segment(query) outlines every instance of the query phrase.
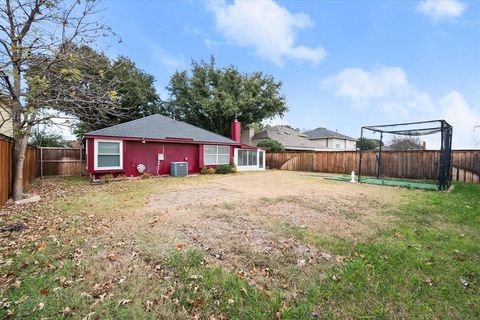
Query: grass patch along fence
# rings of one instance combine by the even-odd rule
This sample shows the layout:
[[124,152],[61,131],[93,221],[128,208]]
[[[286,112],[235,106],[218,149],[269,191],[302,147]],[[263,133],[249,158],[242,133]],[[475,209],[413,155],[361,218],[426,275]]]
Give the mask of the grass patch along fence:
[[[86,162],[85,149],[81,148],[40,148],[32,146],[28,146],[26,151],[23,170],[23,186],[26,187],[38,177],[45,176],[80,176],[85,174],[85,166]],[[0,207],[10,198],[12,190],[12,181],[13,151],[14,143],[12,138],[0,134]]]
[[[318,152],[280,152],[266,153],[266,164],[268,168],[273,169],[314,172],[349,174],[353,171],[358,172],[359,151],[320,151]],[[382,157],[381,168],[382,176],[394,178],[413,179],[437,179],[438,165],[441,151],[419,150],[420,151],[382,151]],[[454,150],[452,154],[452,180],[470,183],[480,183],[480,150]],[[375,176],[377,165],[377,151],[364,151],[362,158],[362,176]]]

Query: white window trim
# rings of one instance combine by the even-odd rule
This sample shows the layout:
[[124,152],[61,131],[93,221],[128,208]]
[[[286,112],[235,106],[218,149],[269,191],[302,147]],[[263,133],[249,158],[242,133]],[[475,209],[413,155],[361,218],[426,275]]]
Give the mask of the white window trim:
[[[237,171],[262,171],[266,170],[266,155],[265,150],[260,149],[256,149],[257,151],[257,165],[246,165],[240,166],[238,160],[239,150],[247,150],[245,149],[234,148],[234,164],[236,165]],[[259,164],[260,157],[259,156],[260,152],[264,153],[263,154],[263,167],[261,168]],[[250,150],[252,149],[247,149]]]
[[[94,170],[122,170],[123,168],[123,140],[119,140],[101,139],[94,139]],[[120,159],[120,165],[118,166],[106,167],[98,167],[98,142],[115,142],[119,143]]]
[[[215,165],[230,164],[230,155],[231,149],[230,151],[230,146],[220,145],[204,145],[203,148],[203,161],[204,165]],[[215,163],[206,163],[205,158],[205,157],[207,154],[205,151],[205,150],[207,146],[212,147],[216,147],[215,159]],[[219,163],[219,155],[223,155],[223,156],[227,155],[227,153],[225,153],[219,154],[219,147],[228,147],[228,160],[226,163]],[[212,156],[214,154],[208,154],[208,155]]]

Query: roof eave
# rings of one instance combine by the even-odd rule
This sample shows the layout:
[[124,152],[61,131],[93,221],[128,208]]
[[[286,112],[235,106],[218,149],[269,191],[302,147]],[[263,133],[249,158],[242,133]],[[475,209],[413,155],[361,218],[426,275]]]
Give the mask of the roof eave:
[[97,135],[87,134],[83,136],[83,139],[93,138],[91,139],[116,139],[132,141],[160,142],[170,143],[197,144],[212,144],[235,145],[241,145],[241,143],[232,140],[231,142],[225,141],[227,142],[213,141],[205,141],[185,139],[178,138],[166,139],[145,138],[133,137],[119,136]]

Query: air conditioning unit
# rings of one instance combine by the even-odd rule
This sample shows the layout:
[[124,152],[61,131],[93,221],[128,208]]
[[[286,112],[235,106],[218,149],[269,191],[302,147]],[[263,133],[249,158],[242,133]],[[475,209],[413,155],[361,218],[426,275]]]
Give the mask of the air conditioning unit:
[[171,162],[171,176],[187,176],[188,174],[188,162]]

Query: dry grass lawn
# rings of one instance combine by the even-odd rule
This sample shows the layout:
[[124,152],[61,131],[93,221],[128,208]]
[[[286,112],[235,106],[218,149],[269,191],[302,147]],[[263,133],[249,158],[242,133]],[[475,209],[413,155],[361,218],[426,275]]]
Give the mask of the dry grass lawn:
[[[53,318],[70,317],[84,319],[124,318],[197,319],[347,318],[365,315],[395,317],[422,314],[395,300],[373,302],[364,300],[353,306],[341,304],[348,296],[331,296],[336,291],[331,286],[343,281],[345,268],[362,258],[357,246],[375,242],[381,235],[392,231],[400,224],[399,213],[412,197],[421,197],[425,192],[369,185],[360,185],[324,180],[314,174],[278,171],[269,172],[175,178],[167,178],[112,182],[102,186],[93,186],[81,179],[47,179],[32,188],[44,196],[43,202],[19,208],[8,205],[1,213],[1,225],[21,221],[29,227],[21,232],[3,233],[0,265],[2,273],[0,281],[2,297],[0,314],[8,318]],[[464,229],[467,236],[477,237],[476,231]],[[425,314],[436,315],[438,310],[434,309],[426,309]],[[368,309],[379,304],[385,305],[382,310]]]

